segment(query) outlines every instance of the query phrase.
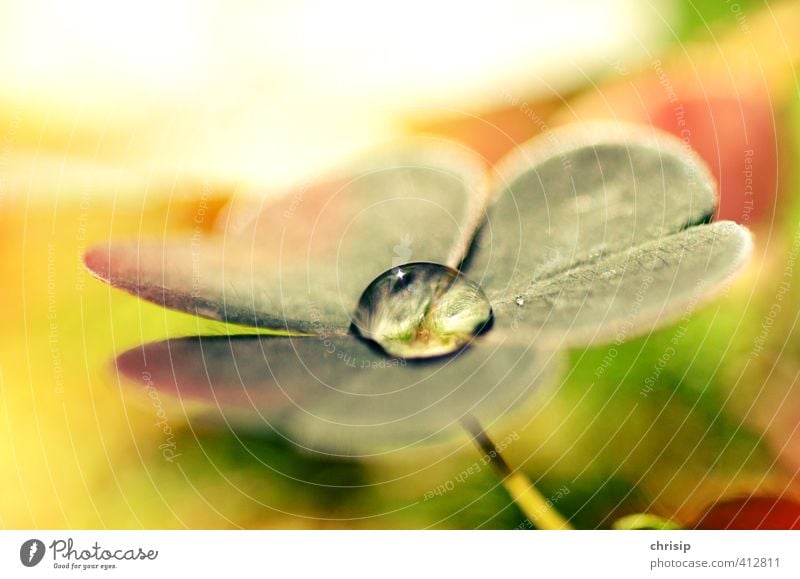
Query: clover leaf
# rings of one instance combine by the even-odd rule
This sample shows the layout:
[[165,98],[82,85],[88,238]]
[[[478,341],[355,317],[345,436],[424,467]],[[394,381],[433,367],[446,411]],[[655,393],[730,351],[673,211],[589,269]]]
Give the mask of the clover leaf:
[[[94,247],[84,256],[87,267],[100,279],[147,300],[204,317],[276,331],[282,335],[191,337],[147,344],[122,354],[116,363],[126,377],[201,404],[201,413],[231,425],[273,430],[310,450],[358,457],[441,439],[467,415],[489,427],[513,412],[523,412],[538,387],[556,380],[564,348],[598,344],[647,332],[667,323],[721,291],[745,265],[752,247],[749,231],[731,222],[709,223],[717,202],[714,182],[702,161],[678,140],[645,128],[602,124],[554,130],[518,148],[488,176],[480,159],[459,145],[424,137],[412,137],[330,182],[274,201],[234,203],[221,219],[219,235],[164,242],[137,240]],[[381,303],[365,317],[357,309],[374,297]],[[413,261],[416,277],[401,282]],[[377,298],[368,292],[377,285],[383,288]]]

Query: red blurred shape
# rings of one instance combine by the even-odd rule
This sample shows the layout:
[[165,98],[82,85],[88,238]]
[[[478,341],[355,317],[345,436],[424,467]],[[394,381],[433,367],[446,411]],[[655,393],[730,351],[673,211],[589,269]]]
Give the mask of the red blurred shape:
[[800,504],[790,499],[767,497],[748,497],[718,502],[709,508],[694,525],[694,529],[709,530],[789,530],[800,529]]
[[732,220],[744,225],[770,220],[774,210],[778,177],[777,144],[771,108],[768,99],[751,99],[713,96],[708,98],[683,98],[674,102],[662,102],[652,110],[653,125],[677,136],[698,152],[709,165],[719,184],[721,200],[716,219]]

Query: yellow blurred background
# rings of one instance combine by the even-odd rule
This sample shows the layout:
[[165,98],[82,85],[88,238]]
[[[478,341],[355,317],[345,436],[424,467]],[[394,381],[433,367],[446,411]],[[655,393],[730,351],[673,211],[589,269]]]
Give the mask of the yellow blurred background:
[[[418,497],[474,459],[455,456],[438,464],[424,449],[400,462],[360,464],[315,460],[271,441],[185,427],[174,417],[182,461],[164,462],[152,407],[128,400],[110,364],[114,354],[145,341],[221,330],[209,322],[149,305],[103,286],[84,271],[80,256],[90,244],[112,238],[179,236],[212,229],[214,218],[232,197],[267,196],[325,175],[331,168],[401,133],[436,131],[474,146],[491,163],[516,144],[554,125],[600,117],[663,124],[651,104],[664,96],[663,78],[713,113],[717,98],[735,101],[749,143],[760,142],[765,201],[756,228],[761,245],[756,268],[720,307],[731,316],[747,292],[769,291],[770,271],[780,271],[796,222],[796,182],[782,167],[798,160],[790,145],[800,130],[797,75],[800,11],[796,2],[725,2],[712,9],[674,0],[601,0],[367,3],[354,1],[246,2],[50,2],[35,0],[0,4],[0,414],[0,526],[7,528],[509,527],[519,518],[489,474],[435,505],[419,505]],[[535,455],[515,457],[553,489],[571,479],[576,512],[586,526],[607,526],[613,514],[647,507],[683,521],[691,520],[706,504],[736,491],[794,495],[794,471],[779,464],[780,444],[765,441],[763,433],[775,407],[758,408],[719,394],[731,425],[730,433],[691,405],[667,408],[692,436],[711,436],[696,457],[680,456],[679,442],[654,442],[630,461],[601,456],[592,444],[575,451],[571,438],[579,418],[589,422],[601,403],[570,419],[575,394],[567,388],[537,425],[550,434],[528,433]],[[691,328],[725,337],[726,327],[701,315]],[[729,175],[720,140],[712,133],[720,172]],[[780,368],[794,385],[792,359]],[[754,301],[753,324],[763,312]]]

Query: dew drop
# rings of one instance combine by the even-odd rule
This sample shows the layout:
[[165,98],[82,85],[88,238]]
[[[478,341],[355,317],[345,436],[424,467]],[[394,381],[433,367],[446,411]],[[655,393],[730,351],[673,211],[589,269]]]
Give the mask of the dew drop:
[[378,344],[388,355],[405,359],[438,357],[456,352],[487,327],[492,317],[491,307],[481,287],[453,269],[436,263],[417,262],[391,268],[373,280],[361,296],[353,318],[353,327],[360,336]]

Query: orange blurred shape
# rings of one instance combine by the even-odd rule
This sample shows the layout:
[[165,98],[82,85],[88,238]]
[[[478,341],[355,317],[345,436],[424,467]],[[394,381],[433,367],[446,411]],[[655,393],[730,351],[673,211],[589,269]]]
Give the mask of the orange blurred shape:
[[708,98],[688,97],[676,103],[664,102],[652,108],[652,124],[680,138],[698,153],[710,167],[717,180],[721,194],[716,219],[731,220],[744,224],[771,218],[775,208],[778,179],[778,152],[772,114],[768,99],[742,98],[721,96]]
[[701,530],[795,530],[800,529],[800,503],[789,499],[781,498],[753,496],[749,497],[729,500],[719,502],[710,507],[692,527]]
[[446,119],[428,123],[411,124],[411,133],[417,132],[438,134],[465,144],[480,154],[488,164],[492,165],[507,153],[548,128],[545,119],[557,109],[558,101],[552,100],[533,99],[529,102],[509,95],[507,99],[509,105],[478,115],[466,113],[452,114]]

